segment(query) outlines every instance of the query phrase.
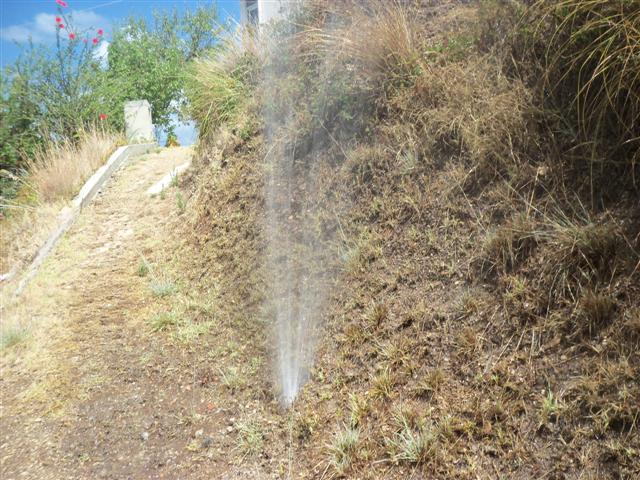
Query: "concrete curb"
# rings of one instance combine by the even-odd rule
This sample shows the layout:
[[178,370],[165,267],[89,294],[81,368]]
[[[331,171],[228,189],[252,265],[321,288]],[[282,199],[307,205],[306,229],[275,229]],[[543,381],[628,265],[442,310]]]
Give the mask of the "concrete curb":
[[160,181],[153,185],[147,190],[146,194],[153,196],[161,193],[165,188],[169,187],[174,179],[180,174],[187,170],[191,166],[191,161],[189,161],[177,166],[169,173],[163,177]]
[[35,276],[39,268],[47,257],[51,254],[61,237],[73,224],[84,207],[89,204],[109,177],[131,157],[143,154],[158,145],[154,143],[128,145],[118,148],[109,158],[106,163],[95,172],[83,186],[78,194],[71,202],[71,206],[64,208],[58,215],[57,226],[40,248],[20,282],[14,294],[14,298],[18,296],[23,292],[27,285]]

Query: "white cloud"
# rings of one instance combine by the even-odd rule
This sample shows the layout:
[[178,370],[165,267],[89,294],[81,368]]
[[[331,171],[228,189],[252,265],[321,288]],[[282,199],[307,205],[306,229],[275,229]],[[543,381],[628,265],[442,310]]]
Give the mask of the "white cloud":
[[100,61],[100,65],[105,69],[108,65],[108,50],[110,43],[105,40],[101,41],[93,52],[93,56],[95,59]]
[[[57,28],[55,20],[56,14],[44,13],[39,13],[34,16],[33,20],[17,25],[0,28],[0,36],[3,40],[14,41],[21,43],[28,41],[30,37],[36,43],[49,43],[55,40],[55,33]],[[73,31],[79,37],[89,31],[88,35],[95,36],[94,29],[101,28],[105,29],[110,25],[106,18],[92,11],[83,10],[81,11],[72,11],[66,16],[70,24],[65,26],[65,31],[69,32]]]

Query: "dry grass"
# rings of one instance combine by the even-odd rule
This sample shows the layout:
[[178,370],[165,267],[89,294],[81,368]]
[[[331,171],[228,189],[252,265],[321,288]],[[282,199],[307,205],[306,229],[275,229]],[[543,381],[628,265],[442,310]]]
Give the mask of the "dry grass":
[[251,91],[257,79],[260,61],[260,54],[254,37],[250,32],[245,34],[240,38],[232,38],[224,42],[221,48],[215,50],[208,57],[195,60],[191,68],[187,88],[192,116],[199,124],[202,138],[206,136],[220,126],[232,120],[251,95]]
[[[337,95],[361,101],[352,88],[362,89],[378,110],[367,122],[367,134],[332,139],[322,151],[334,160],[313,191],[291,192],[301,206],[313,201],[331,217],[339,215],[343,265],[322,315],[328,319],[315,363],[322,375],[313,375],[295,403],[305,413],[298,432],[300,469],[310,472],[325,461],[333,474],[365,478],[472,478],[495,475],[530,478],[545,472],[550,476],[588,476],[589,469],[615,474],[602,445],[617,452],[638,450],[637,438],[617,436],[637,427],[636,387],[630,379],[637,374],[637,334],[620,339],[621,326],[637,333],[637,279],[631,272],[638,258],[624,259],[624,237],[637,239],[637,219],[622,207],[610,213],[604,199],[597,211],[577,212],[581,200],[551,154],[553,140],[540,135],[536,93],[504,63],[515,59],[471,46],[456,31],[443,39],[431,34],[442,18],[426,21],[405,8],[411,2],[345,2],[329,16],[309,19],[309,26],[293,34],[305,65],[277,84],[286,100],[299,100],[298,82],[314,90],[314,77],[327,63],[345,76],[331,84]],[[267,150],[260,135],[245,141],[228,141],[228,164],[219,169],[203,169],[193,204],[197,215],[193,244],[208,258],[197,268],[221,287],[217,301],[231,316],[255,306],[256,293],[238,295],[245,285],[261,287],[254,274],[260,266],[263,186],[254,174]],[[423,421],[390,422],[390,412],[405,401],[414,404]],[[325,158],[308,149],[296,150],[295,168],[308,172]],[[301,101],[291,129],[313,137],[313,126]],[[586,457],[584,471],[563,458]],[[473,268],[480,250],[483,278]],[[614,364],[591,370],[598,358]],[[625,475],[638,467],[625,465]],[[628,356],[628,368],[618,365]]]
[[57,223],[58,212],[63,208],[64,203],[61,201],[33,206],[22,206],[0,221],[0,229],[2,233],[0,237],[0,267],[3,274],[16,270],[24,263],[29,261],[44,242]]
[[58,214],[68,200],[77,194],[83,183],[103,164],[119,142],[120,138],[112,134],[97,130],[87,131],[77,145],[67,142],[50,144],[48,148],[38,151],[34,158],[28,159],[29,172],[24,181],[19,203],[13,206],[10,214],[0,220],[0,227],[2,231],[0,242],[1,259],[0,267],[3,273],[19,268],[22,264],[29,261],[48,236],[57,223]]
[[422,61],[420,33],[422,29],[416,17],[412,16],[399,2],[393,2],[377,0],[372,2],[354,2],[346,12],[343,10],[332,12],[349,23],[345,26],[335,30],[327,29],[310,29],[306,33],[309,40],[318,45],[328,58],[342,58],[362,69],[363,76],[375,85],[403,82],[409,77],[420,72]]
[[532,10],[542,16],[541,27],[546,34],[544,26],[551,29],[552,35],[546,40],[549,47],[546,53],[547,67],[546,80],[550,86],[550,90],[560,92],[566,89],[572,92],[571,101],[577,112],[580,126],[586,138],[594,133],[601,136],[616,131],[618,143],[630,142],[638,148],[638,134],[640,130],[640,77],[637,59],[640,54],[640,2],[617,0],[593,1],[569,0],[556,1],[540,0],[533,5]]
[[119,140],[118,136],[96,129],[85,132],[78,143],[65,142],[53,143],[37,152],[33,158],[28,160],[29,182],[37,193],[39,201],[44,203],[62,199],[68,199],[75,195],[83,184],[105,161],[109,154],[113,151]]

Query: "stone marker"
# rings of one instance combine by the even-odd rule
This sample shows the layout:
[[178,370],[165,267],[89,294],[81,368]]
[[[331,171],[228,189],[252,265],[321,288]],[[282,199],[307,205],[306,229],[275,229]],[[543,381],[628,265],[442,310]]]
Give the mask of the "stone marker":
[[140,143],[155,142],[155,138],[151,114],[151,106],[147,100],[125,102],[124,109],[125,127],[127,139],[130,143]]

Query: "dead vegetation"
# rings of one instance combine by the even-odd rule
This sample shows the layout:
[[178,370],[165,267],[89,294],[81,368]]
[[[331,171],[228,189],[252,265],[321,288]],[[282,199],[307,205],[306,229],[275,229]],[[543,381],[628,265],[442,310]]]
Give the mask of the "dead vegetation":
[[7,214],[0,219],[0,227],[2,231],[0,246],[0,268],[3,274],[11,271],[15,271],[31,258],[42,244],[56,224],[58,214],[68,200],[77,194],[83,183],[102,165],[117,146],[120,138],[110,133],[94,129],[84,133],[77,143],[66,142],[52,143],[44,149],[37,151],[34,157],[27,159],[28,174],[20,179],[21,186],[17,199],[7,206]]
[[[281,139],[295,151],[296,167],[322,170],[322,184],[308,194],[319,208],[318,229],[336,230],[336,283],[322,313],[325,330],[311,378],[294,405],[296,457],[303,472],[358,478],[405,478],[417,472],[428,478],[473,478],[497,475],[512,478],[632,478],[640,472],[638,435],[639,403],[640,219],[637,208],[637,150],[630,148],[628,131],[613,128],[615,107],[630,87],[627,62],[623,67],[608,60],[606,78],[582,54],[584,27],[617,35],[595,20],[597,11],[617,2],[567,2],[566,9],[551,15],[551,3],[495,2],[484,2],[481,9],[441,1],[429,6],[390,2],[317,2],[299,14],[283,42],[298,61],[275,85],[298,106]],[[191,178],[195,211],[190,242],[198,252],[195,269],[216,288],[216,302],[231,321],[240,314],[258,329],[270,315],[259,309],[264,291],[263,172],[266,150],[258,107],[244,104],[245,117],[202,140],[198,175]],[[556,50],[539,48],[544,32],[556,32],[563,54],[572,62],[566,78],[558,79]],[[637,17],[625,3],[609,28],[637,27]],[[602,105],[599,128],[584,123],[579,104]],[[591,81],[573,78],[578,64],[590,69]],[[597,89],[603,77],[606,85],[618,80],[619,90]],[[623,114],[628,120],[635,97],[631,95]],[[592,133],[592,143],[585,149],[583,133]],[[559,108],[561,95],[574,107]],[[396,414],[409,402],[413,413]],[[579,82],[571,98],[567,85]]]

